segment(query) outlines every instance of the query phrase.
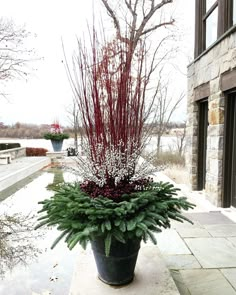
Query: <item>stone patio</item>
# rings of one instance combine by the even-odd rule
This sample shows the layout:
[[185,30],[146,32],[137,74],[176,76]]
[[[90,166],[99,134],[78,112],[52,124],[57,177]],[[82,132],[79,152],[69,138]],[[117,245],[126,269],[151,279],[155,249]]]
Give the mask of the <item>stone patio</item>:
[[174,222],[172,229],[159,234],[157,238],[159,243],[158,244],[159,249],[162,253],[167,266],[171,272],[181,295],[200,295],[204,294],[209,295],[236,295],[236,223],[217,210],[212,212],[189,213],[185,215],[193,221],[194,225]]

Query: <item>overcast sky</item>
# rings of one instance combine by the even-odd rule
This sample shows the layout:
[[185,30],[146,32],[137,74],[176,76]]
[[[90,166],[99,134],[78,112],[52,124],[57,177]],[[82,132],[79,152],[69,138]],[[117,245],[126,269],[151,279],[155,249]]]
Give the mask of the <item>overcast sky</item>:
[[[32,36],[27,41],[27,45],[35,50],[37,57],[44,57],[39,62],[31,64],[35,69],[28,78],[27,81],[19,80],[15,80],[8,84],[9,102],[0,97],[0,120],[6,124],[11,124],[17,122],[41,124],[40,123],[51,124],[56,118],[64,125],[69,125],[68,115],[65,110],[70,104],[72,100],[72,95],[62,61],[63,57],[61,39],[63,39],[68,54],[73,51],[75,44],[75,36],[79,36],[86,30],[87,22],[90,22],[92,18],[92,4],[93,0],[87,0],[83,1],[79,0],[17,0],[0,0],[1,4],[1,16],[11,18],[17,25],[21,25],[25,24],[27,30],[31,32]],[[185,90],[187,86],[186,72],[186,67],[193,54],[194,0],[177,0],[178,4],[175,13],[176,25],[182,33],[181,51],[177,57],[176,66],[180,69],[176,71],[174,83]],[[182,115],[185,111],[185,102],[175,116],[175,119],[181,121]],[[99,0],[95,0],[96,6],[96,14],[105,9],[99,8]]]

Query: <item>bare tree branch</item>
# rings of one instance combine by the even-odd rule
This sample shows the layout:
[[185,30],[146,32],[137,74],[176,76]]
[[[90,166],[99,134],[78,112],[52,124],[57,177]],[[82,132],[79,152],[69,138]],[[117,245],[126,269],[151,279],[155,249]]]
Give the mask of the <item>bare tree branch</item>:
[[[137,28],[136,39],[136,43],[140,37],[145,34],[149,32],[147,31],[153,31],[162,26],[162,23],[159,24],[151,28],[146,30],[146,33],[143,32],[145,32],[145,28],[147,24],[156,12],[156,11],[160,9],[165,5],[173,2],[173,0],[162,0],[162,2],[158,4],[155,5],[155,0],[151,0],[151,7],[148,13],[144,15],[143,19],[138,29]],[[173,23],[171,20],[170,24],[173,24],[174,20],[173,19]],[[166,26],[168,23],[169,22],[166,22]]]
[[168,82],[163,86],[161,88],[159,84],[159,91],[157,96],[158,98],[157,106],[158,112],[156,123],[157,145],[157,153],[161,152],[160,151],[161,145],[160,147],[161,142],[161,138],[164,133],[165,132],[173,114],[179,106],[185,96],[182,92],[177,99],[176,99],[174,104],[172,106],[171,104],[173,100],[168,97]]
[[[135,11],[133,10],[131,5],[131,1],[127,2],[129,1],[125,0],[125,3],[129,10],[133,16],[135,15]],[[137,3],[137,0],[136,1]]]
[[159,28],[164,26],[173,25],[175,21],[173,18],[172,20],[171,20],[167,22],[161,23],[150,28],[146,30],[141,33],[141,37],[143,35],[145,35],[153,31],[154,31]]
[[[0,79],[2,82],[6,82],[12,79],[19,78],[24,78],[28,75],[29,71],[28,65],[29,61],[32,61],[31,56],[33,50],[27,49],[24,45],[24,40],[29,37],[29,33],[22,27],[17,27],[11,20],[0,18]],[[4,92],[1,88],[0,91],[1,95],[5,97]],[[3,83],[1,85],[3,88]]]
[[[120,3],[124,3],[131,15],[131,19],[128,26],[130,30],[122,34],[122,30],[121,21],[119,18],[118,13],[111,5],[108,0],[101,0],[113,22],[116,30],[117,37],[122,41],[130,44],[130,48],[131,52],[134,52],[137,45],[141,37],[151,32],[156,30],[161,27],[166,26],[172,25],[175,21],[173,19],[167,20],[158,24],[154,25],[149,28],[146,28],[151,19],[158,10],[162,9],[164,6],[173,2],[173,0],[163,0],[159,3],[155,4],[155,0],[146,1],[140,0],[131,1],[125,0],[120,0]],[[139,23],[137,23],[138,17],[138,12],[142,14],[142,17]],[[125,28],[127,31],[127,22]],[[151,2],[151,6],[147,4]]]
[[180,156],[182,156],[185,149],[185,145],[186,129],[186,121],[184,121],[183,125],[184,125],[182,129],[176,130],[175,131],[176,140],[175,142],[177,149],[178,152]]
[[10,270],[10,271],[16,266],[20,264],[25,265],[33,259],[35,259],[40,252],[40,249],[36,247],[37,238],[43,238],[43,232],[37,234],[34,229],[35,225],[35,221],[33,216],[26,216],[17,213],[13,215],[9,215],[5,213],[1,213],[0,218],[0,257],[1,261],[0,266],[0,278],[3,278],[6,272]]
[[117,31],[119,37],[120,36],[121,38],[121,34],[120,25],[118,19],[115,14],[114,12],[108,3],[108,1],[106,0],[100,0],[102,1],[104,5],[107,10],[109,16],[113,19],[114,25]]

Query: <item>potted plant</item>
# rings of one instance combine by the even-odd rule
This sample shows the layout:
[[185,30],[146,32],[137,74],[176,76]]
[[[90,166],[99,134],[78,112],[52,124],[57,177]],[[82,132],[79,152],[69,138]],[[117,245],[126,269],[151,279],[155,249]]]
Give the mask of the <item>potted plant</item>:
[[51,124],[50,132],[48,132],[44,134],[44,138],[47,140],[51,140],[52,145],[54,153],[55,152],[59,152],[62,150],[63,142],[64,139],[68,139],[70,134],[64,133],[62,128],[58,122],[53,122],[55,123]]
[[187,210],[194,207],[184,198],[180,198],[176,196],[177,189],[172,184],[159,182],[155,183],[148,179],[143,179],[126,185],[125,188],[119,186],[116,191],[109,192],[109,187],[105,188],[103,195],[108,192],[108,196],[102,196],[98,191],[96,196],[90,193],[97,189],[101,191],[99,187],[90,181],[86,183],[63,184],[60,188],[57,188],[53,197],[39,203],[43,205],[41,212],[45,214],[39,218],[40,222],[38,227],[45,225],[51,226],[56,225],[58,230],[63,231],[52,245],[52,249],[63,237],[71,251],[78,242],[85,249],[88,243],[91,242],[97,266],[99,278],[104,282],[113,285],[122,285],[131,282],[134,276],[134,271],[141,240],[145,242],[149,239],[155,244],[158,237],[153,233],[157,232],[161,232],[161,228],[169,228],[171,218],[178,221],[189,220],[181,214],[181,209]]
[[82,150],[83,156],[77,155],[77,165],[76,172],[85,179],[80,183],[65,183],[55,189],[55,193],[52,198],[39,202],[42,206],[39,226],[56,226],[61,233],[52,246],[52,249],[63,238],[71,250],[78,242],[84,249],[90,241],[93,250],[100,280],[112,285],[121,285],[132,281],[141,240],[145,242],[149,239],[156,245],[156,237],[155,232],[160,232],[162,228],[170,228],[172,219],[182,222],[188,219],[182,214],[182,210],[187,210],[194,207],[186,198],[177,196],[178,189],[169,183],[155,182],[149,176],[152,171],[148,162],[142,160],[141,155],[149,129],[147,122],[154,102],[155,96],[148,103],[145,95],[151,72],[147,72],[145,44],[140,42],[136,49],[136,59],[131,58],[129,51],[129,44],[113,41],[100,47],[94,34],[91,55],[88,55],[88,49],[79,44],[79,53],[76,59],[79,71],[75,73],[76,78],[71,81],[75,91],[85,133]]

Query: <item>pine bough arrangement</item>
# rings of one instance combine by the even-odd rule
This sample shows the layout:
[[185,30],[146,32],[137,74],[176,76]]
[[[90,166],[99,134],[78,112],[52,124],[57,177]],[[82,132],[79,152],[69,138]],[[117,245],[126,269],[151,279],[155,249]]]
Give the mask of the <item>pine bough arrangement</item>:
[[58,225],[57,229],[62,232],[52,245],[53,249],[59,241],[64,238],[69,248],[72,249],[78,243],[85,249],[88,242],[98,237],[104,237],[106,255],[109,256],[110,249],[112,238],[124,243],[129,239],[141,238],[145,243],[149,237],[153,243],[156,244],[155,232],[161,232],[161,228],[170,228],[170,218],[181,222],[185,221],[192,222],[180,213],[182,209],[187,210],[195,206],[190,203],[183,197],[176,197],[178,189],[171,184],[162,182],[156,183],[151,182],[144,190],[134,192],[130,194],[123,194],[118,203],[114,200],[100,196],[92,199],[88,194],[82,191],[79,184],[65,184],[58,188],[53,198],[39,202],[44,206],[40,212],[46,214],[39,218],[40,222],[36,228],[44,225],[51,226]]

